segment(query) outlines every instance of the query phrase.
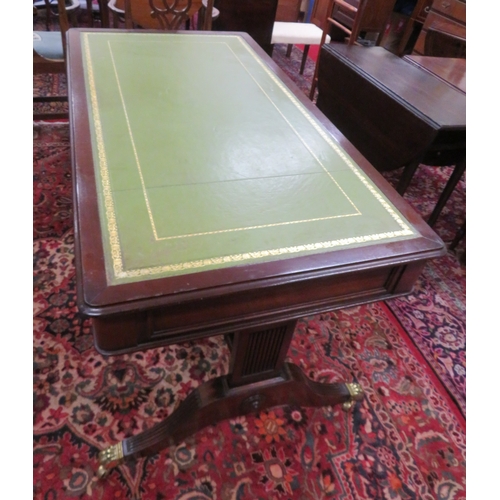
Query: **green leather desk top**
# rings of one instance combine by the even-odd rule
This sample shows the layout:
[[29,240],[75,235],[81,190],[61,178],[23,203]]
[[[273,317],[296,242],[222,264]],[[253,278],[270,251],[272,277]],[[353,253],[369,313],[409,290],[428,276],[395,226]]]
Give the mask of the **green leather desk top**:
[[108,283],[116,284],[291,257],[343,248],[418,237],[415,230],[335,141],[240,36],[226,35],[81,32],[93,152]]

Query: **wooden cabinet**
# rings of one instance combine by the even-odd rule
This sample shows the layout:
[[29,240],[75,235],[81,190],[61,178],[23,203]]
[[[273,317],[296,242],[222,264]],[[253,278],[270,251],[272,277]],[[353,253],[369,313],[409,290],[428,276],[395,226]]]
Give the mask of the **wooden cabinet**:
[[414,47],[413,54],[424,55],[425,40],[428,29],[432,27],[437,30],[464,38],[466,34],[466,4],[465,0],[434,0],[425,21],[421,32]]
[[214,21],[212,27],[214,31],[235,31],[248,33],[270,56],[272,53],[272,47],[271,43],[273,26],[275,21],[277,8],[278,0],[214,0],[214,7],[218,9],[220,13],[218,18]]

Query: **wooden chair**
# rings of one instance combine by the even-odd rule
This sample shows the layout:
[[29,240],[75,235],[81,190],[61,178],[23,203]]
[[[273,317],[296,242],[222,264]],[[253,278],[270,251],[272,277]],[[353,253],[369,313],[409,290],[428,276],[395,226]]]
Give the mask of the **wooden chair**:
[[319,45],[322,37],[322,28],[311,22],[302,22],[300,10],[302,0],[279,0],[275,20],[273,27],[271,41],[271,45],[278,44],[287,44],[287,48],[286,57],[290,57],[293,45],[304,45],[304,49],[299,73],[303,74],[310,46],[311,45]]
[[[322,40],[323,31],[319,27],[312,23],[300,22],[286,22],[274,21],[271,43],[272,45],[279,43],[288,45],[286,56],[290,58],[291,49],[293,45],[304,45],[304,49],[299,73],[303,74],[310,46],[311,45],[320,45]],[[325,42],[329,44],[330,38],[327,34]]]
[[[57,12],[59,23],[60,31],[33,31],[33,74],[66,74],[66,33],[70,26],[68,19],[68,2],[70,7],[74,8],[79,7],[79,0],[57,0]],[[50,119],[65,119],[69,117],[67,112],[33,112],[33,120]],[[33,103],[39,103],[62,102],[67,101],[67,96],[33,96]]]
[[[326,42],[326,38],[329,34],[333,40],[342,41],[350,45],[364,45],[359,39],[361,34],[375,33],[378,37],[369,45],[379,45],[382,39],[385,26],[394,6],[394,0],[329,0],[326,17],[323,22],[323,36],[320,42],[320,46]],[[312,82],[310,94],[310,99],[313,100],[317,84],[319,61],[319,56],[316,62],[315,73]]]
[[108,5],[113,14],[113,23],[116,27],[116,21],[118,17],[123,17],[126,29],[142,28],[144,29],[177,30],[185,28],[190,22],[194,15],[198,12],[199,18],[203,20],[198,23],[198,28],[207,31],[211,30],[214,11],[213,4],[214,0],[170,0],[122,0],[121,6],[119,0],[110,0]]
[[319,45],[322,35],[322,29],[312,22],[303,22],[300,10],[302,0],[279,0],[272,32],[271,45],[278,44],[287,44],[287,48],[286,57],[290,57],[293,45],[304,45],[304,50],[299,73],[303,74],[310,46],[311,45]]

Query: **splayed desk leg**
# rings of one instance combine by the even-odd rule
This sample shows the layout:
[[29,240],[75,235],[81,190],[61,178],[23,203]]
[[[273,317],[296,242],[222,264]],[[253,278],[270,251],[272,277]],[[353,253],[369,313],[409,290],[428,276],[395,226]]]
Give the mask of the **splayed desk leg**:
[[163,421],[136,436],[131,437],[102,451],[99,456],[100,463],[98,475],[101,479],[113,468],[128,460],[132,460],[159,452],[166,447],[178,444],[187,437],[209,425],[213,425],[220,421],[277,406],[292,405],[307,407],[331,406],[342,403],[344,410],[349,410],[355,402],[363,398],[363,392],[358,383],[338,383],[328,384],[315,382],[306,377],[298,366],[284,362],[296,324],[295,320],[261,329],[244,330],[231,335],[229,341],[232,350],[231,371],[229,375],[225,375],[206,382],[190,393],[174,412]]

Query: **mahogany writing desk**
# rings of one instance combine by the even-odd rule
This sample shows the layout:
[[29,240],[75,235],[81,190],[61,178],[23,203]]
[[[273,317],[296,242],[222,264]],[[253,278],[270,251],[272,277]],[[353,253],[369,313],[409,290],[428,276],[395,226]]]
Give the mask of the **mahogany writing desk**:
[[363,394],[357,383],[320,384],[311,381],[285,359],[297,320],[306,315],[409,293],[426,260],[444,254],[444,244],[436,235],[292,83],[250,37],[240,33],[164,33],[72,29],[68,41],[68,74],[74,187],[75,241],[79,309],[92,318],[96,349],[108,355],[224,334],[233,353],[229,374],[201,384],[163,423],[101,451],[100,476],[123,460],[155,452],[218,420],[276,405],[322,406],[341,403],[347,408]]

